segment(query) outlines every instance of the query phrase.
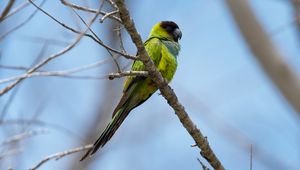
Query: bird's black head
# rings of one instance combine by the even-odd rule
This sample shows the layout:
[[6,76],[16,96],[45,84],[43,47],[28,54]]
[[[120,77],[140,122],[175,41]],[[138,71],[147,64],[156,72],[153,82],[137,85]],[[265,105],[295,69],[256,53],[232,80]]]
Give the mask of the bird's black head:
[[170,36],[171,34],[171,36],[175,42],[178,42],[179,39],[181,39],[182,35],[181,31],[176,23],[171,21],[163,21],[161,22],[160,23],[160,27],[164,29]]

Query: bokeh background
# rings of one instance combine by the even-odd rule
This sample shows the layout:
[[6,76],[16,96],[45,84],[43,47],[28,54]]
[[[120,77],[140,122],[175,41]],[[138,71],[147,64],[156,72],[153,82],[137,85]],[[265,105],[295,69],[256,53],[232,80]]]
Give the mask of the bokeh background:
[[[179,66],[174,79],[171,84],[183,105],[197,126],[208,139],[211,146],[226,168],[232,170],[250,169],[250,155],[252,155],[252,170],[284,169],[297,170],[300,166],[300,140],[299,117],[263,70],[249,49],[223,0],[205,0],[191,1],[169,0],[162,1],[154,0],[146,0],[140,1],[126,0],[137,29],[145,41],[152,26],[160,20],[171,20],[176,22],[182,30],[183,36],[180,42],[182,49],[178,58]],[[34,77],[24,81],[0,98],[0,169],[29,169],[45,157],[58,152],[91,143],[95,140],[111,118],[111,113],[121,96],[123,78],[111,80],[105,79],[84,79],[60,77]],[[109,143],[93,157],[83,162],[78,161],[84,152],[70,155],[57,161],[51,160],[38,169],[44,170],[63,169],[147,170],[184,169],[202,169],[197,157],[208,165],[200,155],[198,147],[190,147],[194,142],[163,97],[156,93],[144,104],[132,111],[121,127]],[[76,35],[59,25],[40,11],[23,26],[0,41],[0,80],[24,73],[24,70],[9,69],[4,66],[16,66],[29,67],[41,60],[59,51],[75,40]],[[298,72],[300,71],[300,37],[297,31],[293,6],[289,0],[252,0],[248,2],[267,33],[283,55],[286,62]],[[70,69],[103,60],[107,61],[101,66],[75,74],[101,77],[118,69],[105,49],[85,36],[75,48],[44,66],[40,70],[53,71]],[[62,22],[83,31],[85,27],[71,9],[57,1],[48,1],[41,7]],[[117,22],[107,19],[103,23],[95,22],[91,27],[105,43],[115,48],[119,48],[119,40],[115,30]],[[28,18],[37,9],[30,5],[13,16],[0,23],[0,36]],[[122,29],[123,42],[128,53],[134,55],[136,50],[127,33]],[[74,3],[96,9],[100,2],[75,0]],[[131,61],[121,57],[117,60],[125,70],[129,70]],[[4,143],[17,134],[29,135],[16,142]],[[87,21],[94,15],[86,12],[77,11]],[[103,10],[108,12],[112,10],[109,3],[105,2]],[[4,9],[8,0],[0,1],[0,12]],[[13,8],[27,1],[17,0]],[[9,84],[0,84],[1,89]],[[36,0],[37,5],[42,0]]]

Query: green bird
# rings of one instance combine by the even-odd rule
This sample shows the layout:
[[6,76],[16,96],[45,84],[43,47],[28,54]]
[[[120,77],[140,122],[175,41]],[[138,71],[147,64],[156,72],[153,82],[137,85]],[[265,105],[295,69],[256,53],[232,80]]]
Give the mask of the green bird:
[[[144,45],[149,56],[150,56],[157,68],[165,79],[169,82],[171,81],[175,73],[177,66],[177,57],[180,50],[180,46],[177,40],[181,39],[182,34],[177,24],[171,21],[162,21],[153,26],[149,36]],[[86,154],[81,158],[81,161],[85,159],[86,157],[95,153],[99,148],[104,146],[111,138],[131,111],[132,110],[143,103],[158,89],[155,85],[153,81],[148,77],[135,76],[137,77],[127,77],[124,84],[123,96],[121,98],[119,103],[113,112],[111,121],[94,144],[92,148],[88,150]],[[132,65],[131,70],[134,71],[145,71],[145,65],[140,61],[136,60]]]

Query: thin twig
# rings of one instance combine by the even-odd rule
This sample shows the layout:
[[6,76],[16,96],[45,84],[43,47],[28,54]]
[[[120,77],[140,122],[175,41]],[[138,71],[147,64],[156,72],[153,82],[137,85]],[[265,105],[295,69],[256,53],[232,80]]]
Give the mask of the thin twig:
[[168,102],[169,104],[174,110],[176,114],[185,128],[193,138],[198,146],[201,150],[201,154],[210,164],[214,169],[219,170],[224,170],[223,166],[211,148],[208,142],[201,132],[189,117],[182,104],[179,102],[177,97],[173,90],[162,76],[149,56],[143,44],[142,40],[135,27],[133,21],[130,17],[129,12],[123,0],[116,0],[115,2],[119,9],[119,13],[123,23],[131,38],[138,50],[139,58],[145,66],[146,70],[148,70],[149,76],[155,84],[159,89],[161,93]]
[[253,147],[251,143],[250,148],[250,170],[252,170],[253,162]]
[[[36,104],[36,108],[31,117],[29,122],[25,123],[23,123],[21,127],[22,127],[22,131],[25,131],[29,129],[30,127],[30,126],[34,125],[35,119],[36,121],[38,117],[43,114],[46,107],[48,103],[46,101],[48,100],[49,96],[50,95],[45,95],[47,96],[46,98],[44,97],[38,101],[40,103]],[[46,89],[43,90],[46,91]]]
[[197,159],[201,166],[203,170],[210,170],[198,157]]
[[[92,9],[85,7],[81,6],[68,2],[64,0],[60,0],[62,4],[63,4],[70,7],[80,10],[93,13],[96,13],[97,11],[96,9]],[[112,15],[108,16],[108,17],[116,21],[121,22],[120,18],[117,17],[113,15]],[[104,16],[108,14],[106,12],[100,11],[99,13]]]
[[[120,71],[121,73],[121,70],[117,60],[115,59],[113,54],[112,53],[109,49],[105,48],[110,55],[112,59],[116,65],[119,73]],[[103,42],[91,28],[89,30],[100,43],[104,44]],[[79,14],[72,8],[72,9],[74,12],[85,25],[87,25],[87,24]]]
[[112,15],[113,15],[119,12],[118,10],[114,11],[108,13],[102,17],[99,21],[101,23],[103,23],[105,19]]
[[2,146],[17,142],[33,136],[37,136],[36,135],[48,133],[50,131],[47,129],[40,129],[36,130],[26,131],[19,134],[13,136],[6,139],[0,143],[0,146]]
[[84,79],[107,79],[112,80],[116,78],[119,78],[129,76],[148,76],[148,72],[146,71],[128,71],[113,73],[105,74],[96,76],[76,75],[70,75],[72,74],[89,69],[91,68],[83,68],[79,67],[78,69],[76,68],[68,70],[56,71],[37,71],[33,73],[29,74],[24,74],[19,76],[9,77],[11,78],[2,79],[0,82],[0,84],[5,83],[23,78],[42,77],[60,77],[65,78]]
[[[20,88],[18,85],[16,88],[15,87],[9,98],[5,104],[0,116],[0,120],[3,120],[6,115],[8,110],[12,103],[15,98],[16,95]],[[44,55],[44,51],[45,53],[47,46],[48,48],[47,42],[45,42],[39,53],[33,62],[32,61],[31,67],[35,65]],[[27,71],[31,68],[27,68],[26,71]]]
[[15,149],[11,149],[7,151],[1,152],[0,156],[0,160],[8,157],[9,156],[15,155],[23,151],[21,150],[23,149],[17,148],[13,148]]
[[[118,9],[118,7],[117,7],[116,3],[113,0],[108,0],[109,3],[110,3],[111,6],[116,9]],[[121,20],[120,21],[121,21]],[[121,23],[121,22],[120,22]]]
[[[294,22],[296,25],[298,36],[299,36],[300,36],[300,0],[289,0],[289,2],[290,2],[293,9],[294,17],[294,19],[295,17]],[[298,37],[299,39],[300,37]]]
[[67,135],[77,140],[81,140],[82,141],[83,139],[75,133],[68,129],[64,127],[57,124],[50,123],[35,119],[36,120],[28,119],[9,119],[7,120],[0,120],[0,125],[4,126],[4,125],[8,126],[9,125],[29,124],[29,123],[33,125],[40,126],[45,126],[45,127],[54,129],[58,131],[58,132],[62,132],[62,133]]
[[28,67],[20,66],[15,66],[1,65],[0,63],[0,69],[16,70],[22,70],[20,71],[27,70],[28,70]]
[[56,39],[54,39],[58,37],[52,38],[36,36],[32,36],[20,35],[19,37],[20,39],[36,43],[41,44],[41,42],[47,42],[50,47],[50,45],[53,46],[66,46],[70,44],[71,42],[63,40]]
[[10,95],[8,99],[4,105],[2,110],[0,114],[0,120],[1,122],[4,118],[6,114],[7,116],[7,111],[8,111],[19,90],[19,86],[18,86],[15,88],[14,89]]
[[111,73],[108,75],[108,78],[111,80],[115,79],[113,78],[118,78],[128,76],[141,76],[145,77],[148,76],[148,72],[146,71],[124,71],[126,72]]
[[87,145],[85,146],[79,147],[68,150],[61,152],[56,153],[52,155],[48,156],[43,159],[37,164],[31,168],[29,169],[31,170],[35,170],[39,168],[41,166],[48,161],[52,159],[58,160],[64,157],[72,154],[75,153],[87,150],[91,148],[92,148],[93,145]]
[[15,8],[11,10],[11,12],[4,17],[3,20],[7,19],[7,18],[12,16],[20,11],[26,7],[31,3],[27,1],[23,3]]
[[[130,55],[119,51],[108,46],[101,41],[98,40],[98,39],[91,35],[85,32],[84,35],[85,36],[90,38],[103,47],[113,52],[123,56],[128,59],[137,60],[137,57],[135,56]],[[61,22],[55,18],[47,12],[41,8],[40,8],[35,4],[31,1],[33,5],[46,15],[49,17],[57,23],[68,30],[69,30],[75,33],[80,34],[83,32],[78,31],[75,29]]]
[[121,33],[123,28],[122,28],[120,23],[118,23],[117,27],[118,28],[114,30],[117,32],[117,36],[119,37],[120,45],[121,52],[127,53],[125,49],[122,37],[122,33]]
[[[108,61],[109,61],[109,59],[106,59],[99,61],[89,64],[88,64],[70,69],[57,71],[36,71],[32,73],[27,73],[15,76],[0,80],[0,84],[1,84],[16,80],[23,78],[29,78],[39,76],[67,76],[76,73],[88,70],[93,68],[98,67],[102,65]],[[24,68],[27,70],[28,70],[28,68]],[[18,69],[20,69],[19,67]]]
[[[31,75],[26,75],[25,78],[38,77],[50,77],[65,78],[70,79],[87,80],[98,80],[109,79],[109,74],[104,74],[89,76],[91,75],[70,75],[62,73],[52,72],[36,72]],[[14,79],[18,79],[19,77],[18,78],[14,77]]]
[[[64,54],[72,49],[81,39],[84,35],[89,29],[88,28],[83,32],[79,34],[79,35],[74,42],[62,50],[55,54],[54,54],[48,58],[44,59],[44,60],[37,64],[29,70],[28,69],[27,74],[31,74],[52,60]],[[5,87],[4,89],[0,90],[0,96],[1,96],[17,85],[19,83],[27,77],[23,77],[19,79]],[[90,27],[93,22],[94,22],[98,15],[98,13],[96,13],[96,15],[90,21],[88,26]],[[29,0],[34,6],[40,9],[39,7],[30,0]]]
[[[25,24],[29,23],[29,22],[35,15],[39,10],[37,8],[28,18],[19,24],[17,25],[13,28],[8,31],[2,35],[1,34],[0,41],[1,41],[6,37],[15,31],[19,29],[25,25]],[[45,0],[43,0],[41,4],[40,3],[40,7],[44,5],[43,4],[47,1]]]

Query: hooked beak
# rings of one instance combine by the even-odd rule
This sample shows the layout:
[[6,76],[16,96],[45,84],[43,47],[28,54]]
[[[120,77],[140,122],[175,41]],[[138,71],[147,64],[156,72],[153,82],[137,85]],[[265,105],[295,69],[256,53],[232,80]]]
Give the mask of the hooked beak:
[[173,34],[174,39],[177,43],[179,39],[180,40],[182,36],[182,33],[180,29],[178,28],[176,28],[173,33]]

